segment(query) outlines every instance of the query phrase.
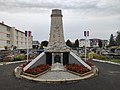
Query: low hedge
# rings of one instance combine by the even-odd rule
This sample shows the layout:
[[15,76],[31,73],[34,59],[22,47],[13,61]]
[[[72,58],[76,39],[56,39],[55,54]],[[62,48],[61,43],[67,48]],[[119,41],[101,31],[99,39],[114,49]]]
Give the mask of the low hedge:
[[25,55],[23,54],[22,54],[15,56],[13,59],[13,61],[17,61],[24,60],[25,59]]
[[[108,59],[108,57],[101,55],[99,55],[95,53],[93,53],[93,58],[96,59],[104,60]],[[85,55],[83,55],[79,57],[84,58],[85,58]],[[86,57],[87,59],[88,57],[88,53]]]
[[94,59],[98,59],[103,60],[108,59],[108,57],[102,55],[94,54],[93,57]]

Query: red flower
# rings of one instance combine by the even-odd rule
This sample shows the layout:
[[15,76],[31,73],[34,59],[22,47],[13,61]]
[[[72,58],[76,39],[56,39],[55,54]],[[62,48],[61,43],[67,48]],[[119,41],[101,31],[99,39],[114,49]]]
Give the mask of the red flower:
[[82,74],[88,72],[89,70],[85,67],[81,65],[73,64],[68,64],[70,65],[66,65],[66,69],[71,71],[76,72]]
[[45,71],[46,70],[50,68],[50,66],[48,65],[42,64],[34,68],[26,70],[25,73],[27,73],[35,75]]

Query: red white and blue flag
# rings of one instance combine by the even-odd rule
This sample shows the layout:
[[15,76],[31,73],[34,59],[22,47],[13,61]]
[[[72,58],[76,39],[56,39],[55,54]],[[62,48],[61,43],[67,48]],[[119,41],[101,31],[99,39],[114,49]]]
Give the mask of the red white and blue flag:
[[25,31],[25,36],[28,37],[26,36],[30,37],[31,35],[31,31]]
[[85,37],[89,36],[89,31],[84,31],[84,35]]

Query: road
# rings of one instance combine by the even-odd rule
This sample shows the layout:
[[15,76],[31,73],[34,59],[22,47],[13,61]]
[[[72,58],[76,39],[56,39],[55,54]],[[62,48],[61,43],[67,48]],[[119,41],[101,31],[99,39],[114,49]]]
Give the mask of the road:
[[107,63],[94,62],[95,64],[99,69],[99,75],[94,77],[88,78],[90,79],[82,80],[77,82],[71,83],[54,84],[48,84],[32,81],[31,81],[24,79],[19,79],[15,77],[13,71],[15,67],[19,65],[19,64],[2,65],[0,67],[0,90],[120,90],[120,66],[116,65],[107,64]]

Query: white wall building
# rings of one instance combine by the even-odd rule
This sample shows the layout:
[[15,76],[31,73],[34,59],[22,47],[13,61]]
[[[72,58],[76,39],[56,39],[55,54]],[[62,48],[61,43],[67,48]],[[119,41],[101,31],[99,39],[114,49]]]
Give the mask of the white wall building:
[[[18,49],[26,49],[27,47],[27,38],[25,37],[25,33],[19,30],[14,27],[10,27],[10,26],[4,24],[4,22],[0,23],[0,50],[6,49],[4,48],[7,47],[9,49],[13,49],[13,47],[16,47]],[[33,36],[29,37],[28,44],[29,42],[29,48],[32,48],[32,43],[33,37],[31,37]]]
[[[84,47],[85,45],[85,39],[80,39],[79,42],[79,47]],[[86,41],[86,47],[90,47],[90,40],[88,38]]]
[[[99,40],[103,41],[102,42],[102,47],[106,47],[108,44],[108,40],[95,39],[87,39],[86,43],[86,47],[99,47],[98,42],[99,44]],[[85,45],[85,39],[80,39],[79,42],[79,47],[84,47]]]

